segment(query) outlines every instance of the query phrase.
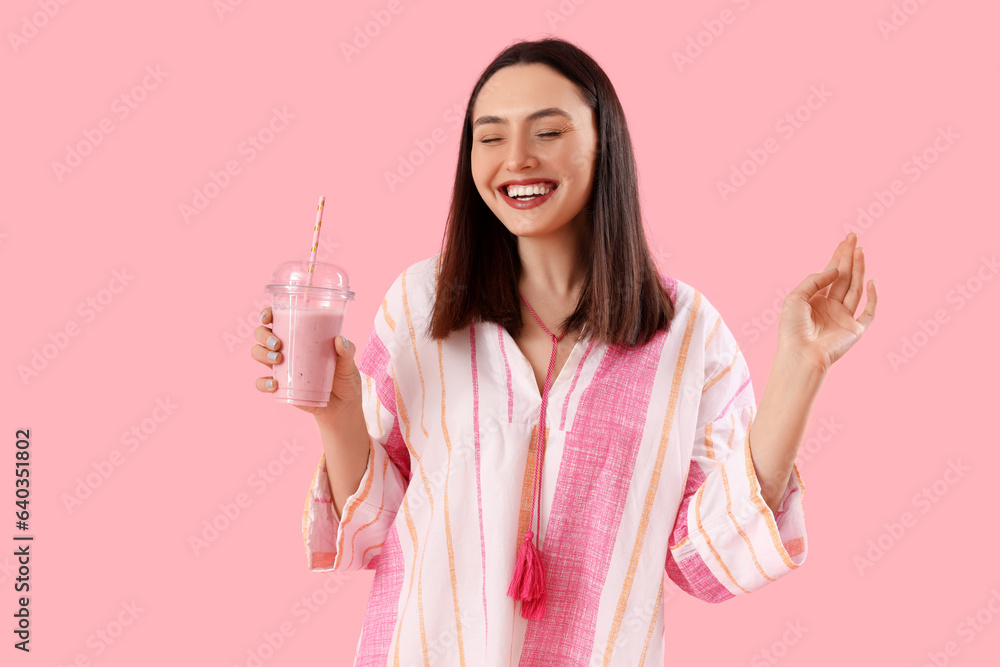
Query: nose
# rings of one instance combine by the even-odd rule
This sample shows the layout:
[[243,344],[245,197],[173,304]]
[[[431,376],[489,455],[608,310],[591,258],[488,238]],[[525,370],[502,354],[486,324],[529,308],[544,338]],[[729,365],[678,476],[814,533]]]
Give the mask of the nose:
[[526,167],[536,166],[539,163],[534,153],[533,147],[529,137],[524,136],[521,132],[513,131],[507,143],[506,166],[508,170],[515,173],[521,171]]

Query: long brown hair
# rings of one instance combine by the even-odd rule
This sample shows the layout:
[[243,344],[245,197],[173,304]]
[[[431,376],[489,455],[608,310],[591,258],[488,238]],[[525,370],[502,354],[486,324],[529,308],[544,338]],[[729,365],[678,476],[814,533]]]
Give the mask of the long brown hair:
[[433,314],[427,331],[432,338],[441,339],[475,321],[497,322],[517,338],[523,325],[518,289],[521,266],[516,237],[499,220],[481,198],[472,175],[472,111],[479,92],[496,71],[512,65],[539,63],[547,65],[574,83],[595,114],[598,137],[592,193],[585,210],[590,214],[589,248],[583,249],[590,263],[575,311],[555,331],[582,329],[597,342],[632,347],[647,343],[658,330],[669,327],[675,308],[653,262],[643,228],[632,145],[621,103],[608,77],[592,57],[573,44],[554,37],[536,41],[520,41],[504,49],[483,71],[471,94],[465,114],[451,205],[442,245]]

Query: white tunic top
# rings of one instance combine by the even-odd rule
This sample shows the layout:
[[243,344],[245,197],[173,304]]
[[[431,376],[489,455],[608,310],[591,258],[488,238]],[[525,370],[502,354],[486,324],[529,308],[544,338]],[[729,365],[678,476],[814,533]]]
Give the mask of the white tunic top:
[[676,279],[660,276],[675,304],[675,319],[646,345],[631,350],[580,338],[548,391],[538,541],[548,590],[544,619],[524,620],[518,603],[507,595],[518,549],[528,528],[535,477],[535,447],[541,398],[532,367],[506,330],[494,323],[478,323],[437,342],[427,336],[440,254],[412,264],[396,278],[384,299],[359,364],[371,448],[367,471],[339,517],[333,514],[324,456],[320,458],[306,501],[303,526],[308,568],[316,572],[376,570],[354,665],[459,665],[496,667],[512,665],[663,665],[663,575],[700,600],[718,602],[757,590],[801,566],[808,554],[802,502],[805,487],[796,466],[775,516],[762,500],[747,438],[757,408],[747,364],[723,318],[699,291]]

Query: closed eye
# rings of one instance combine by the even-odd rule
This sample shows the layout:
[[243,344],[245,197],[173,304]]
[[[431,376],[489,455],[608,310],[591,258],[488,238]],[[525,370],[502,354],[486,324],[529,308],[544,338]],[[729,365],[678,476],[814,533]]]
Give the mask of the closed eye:
[[[555,131],[553,132],[542,133],[537,136],[548,137],[556,137],[561,136],[562,132]],[[481,143],[487,144],[495,142],[500,140],[500,138],[481,139]]]

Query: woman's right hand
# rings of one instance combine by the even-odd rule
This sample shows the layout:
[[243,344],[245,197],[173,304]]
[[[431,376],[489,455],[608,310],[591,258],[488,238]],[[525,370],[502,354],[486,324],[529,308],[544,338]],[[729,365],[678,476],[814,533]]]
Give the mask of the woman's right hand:
[[[339,417],[346,409],[360,409],[362,398],[362,389],[360,372],[353,359],[356,346],[349,343],[345,349],[343,336],[338,336],[333,340],[337,357],[334,380],[327,407],[294,405],[299,409],[311,413],[319,421],[334,424],[339,421]],[[268,306],[261,314],[262,325],[256,328],[254,335],[259,344],[253,346],[251,350],[252,357],[269,368],[283,360],[282,341],[278,339],[268,325],[272,322],[272,309]],[[256,389],[266,393],[272,393],[277,390],[278,382],[272,375],[256,378]],[[269,380],[272,381],[270,387],[266,386]]]

